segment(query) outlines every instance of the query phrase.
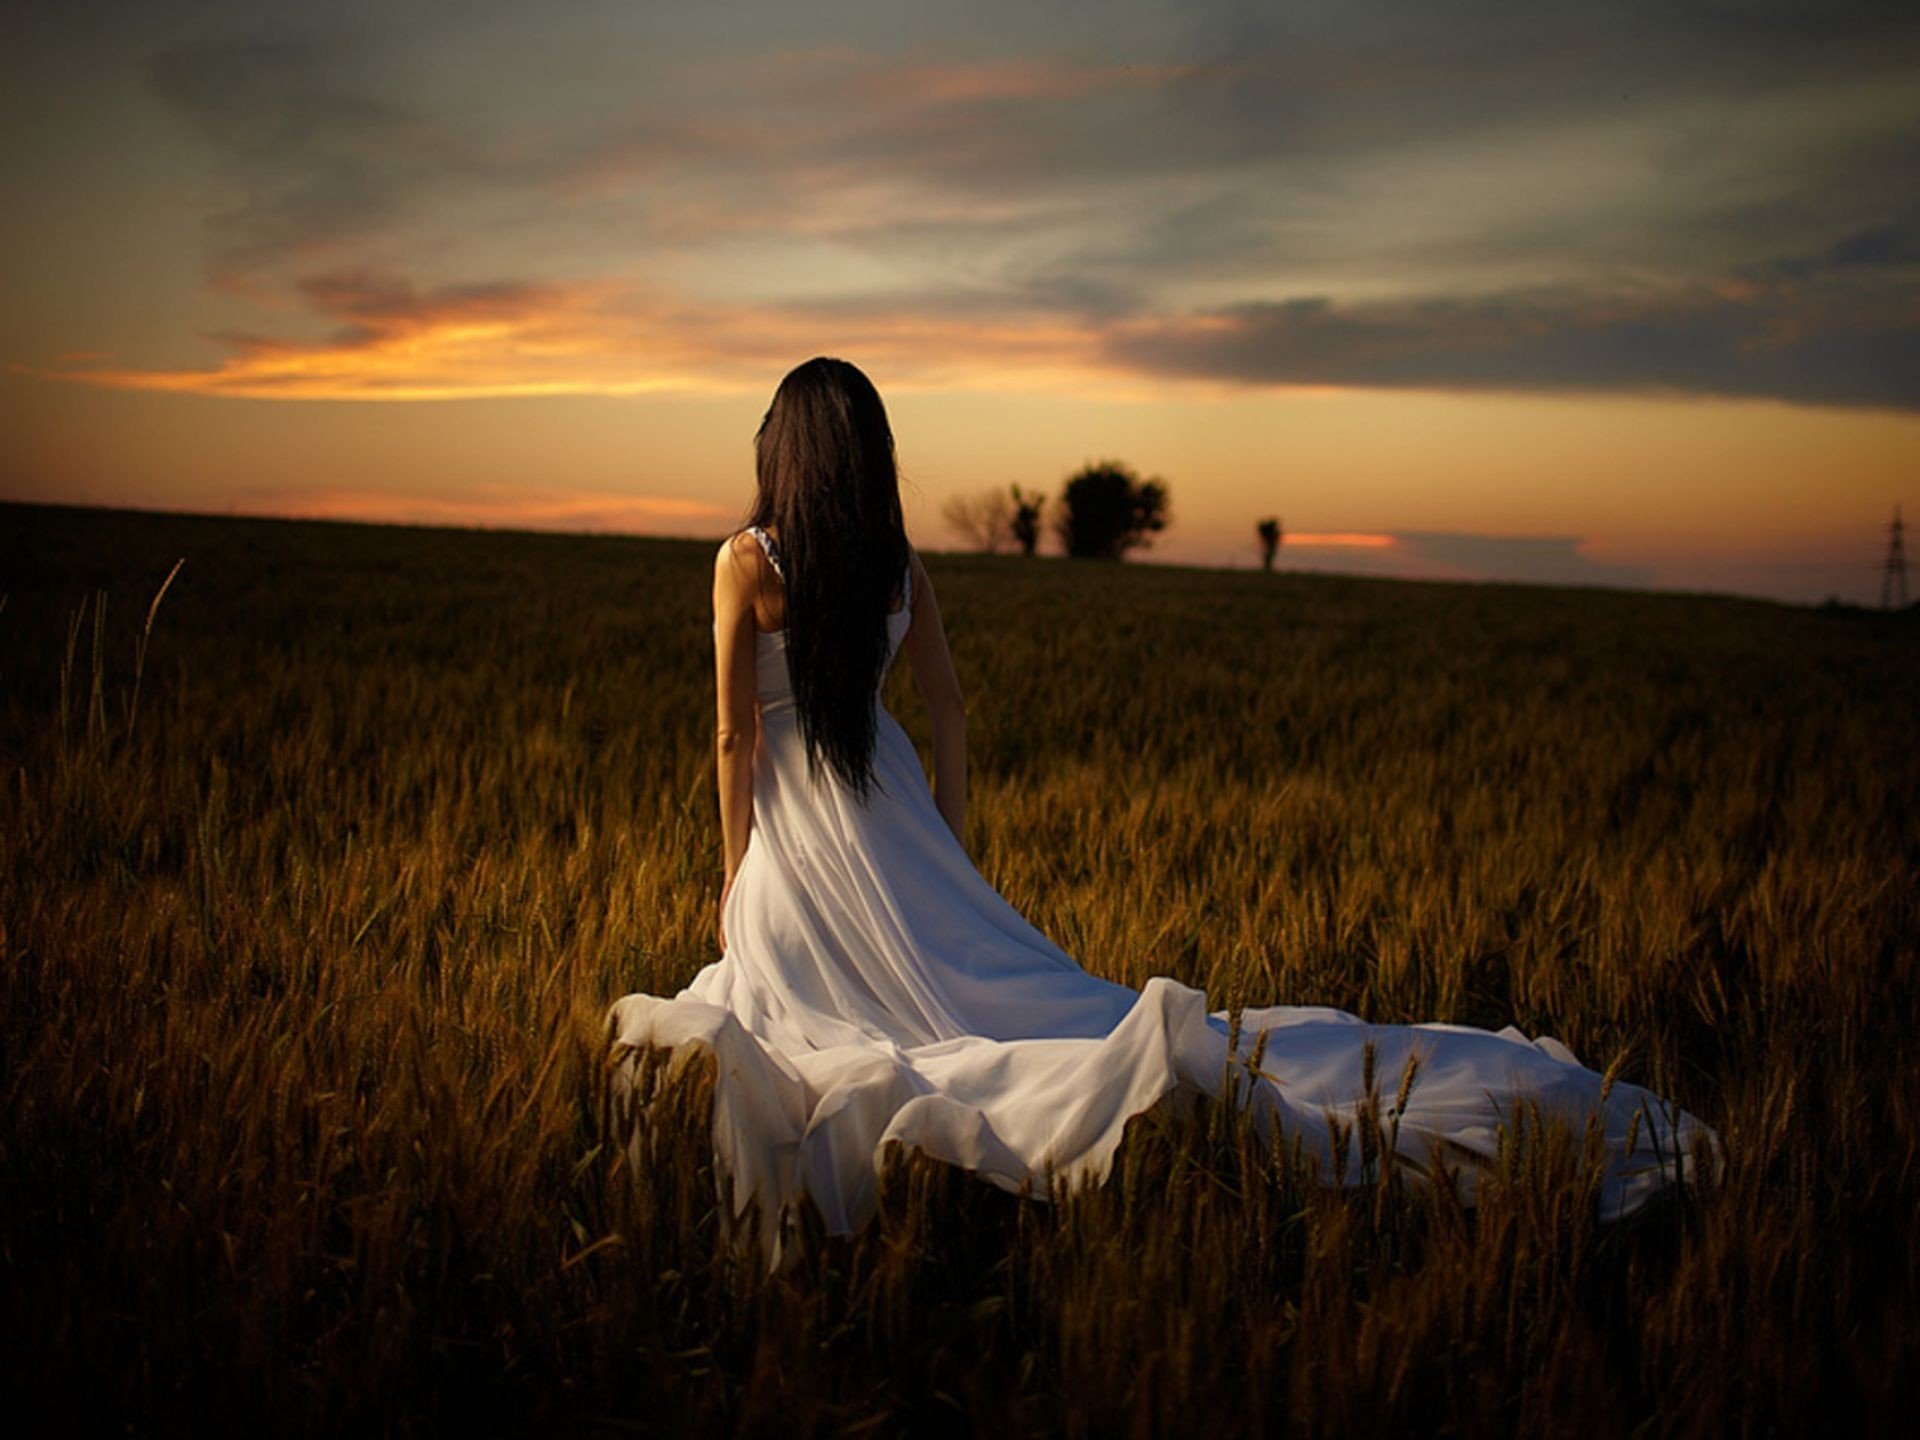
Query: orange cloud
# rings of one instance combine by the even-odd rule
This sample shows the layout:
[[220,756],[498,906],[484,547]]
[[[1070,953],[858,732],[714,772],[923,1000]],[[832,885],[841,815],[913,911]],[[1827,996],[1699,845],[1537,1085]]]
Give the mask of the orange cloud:
[[293,518],[351,520],[388,523],[570,531],[646,532],[664,521],[713,520],[734,516],[734,509],[678,496],[636,495],[562,488],[518,488],[482,485],[456,496],[412,493],[391,490],[332,487],[264,493],[238,502],[237,511]]
[[271,399],[404,401],[536,395],[631,395],[662,391],[757,392],[793,363],[820,352],[853,355],[897,386],[973,384],[982,388],[1057,383],[1083,388],[1102,374],[1119,386],[1126,378],[1102,362],[1098,331],[1059,317],[940,316],[897,310],[673,302],[607,280],[451,286],[422,290],[391,274],[347,272],[309,279],[300,286],[308,306],[337,327],[324,339],[305,341],[231,333],[209,336],[231,352],[207,368],[141,369],[86,362],[48,369],[14,365],[14,371],[109,388]]
[[1397,539],[1391,534],[1352,532],[1326,532],[1322,533],[1288,533],[1283,537],[1286,548],[1321,548],[1376,549],[1394,548]]

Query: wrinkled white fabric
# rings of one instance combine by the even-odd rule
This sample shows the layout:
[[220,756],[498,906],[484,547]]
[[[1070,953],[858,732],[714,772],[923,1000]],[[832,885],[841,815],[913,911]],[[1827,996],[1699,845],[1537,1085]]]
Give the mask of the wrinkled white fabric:
[[[617,1086],[628,1082],[640,1048],[705,1049],[717,1060],[712,1141],[741,1213],[758,1201],[776,1262],[796,1203],[810,1196],[832,1234],[852,1233],[872,1215],[882,1148],[898,1141],[1010,1190],[1046,1197],[1054,1180],[1104,1179],[1127,1121],[1173,1093],[1219,1095],[1253,1106],[1263,1134],[1300,1141],[1331,1184],[1363,1179],[1357,1142],[1336,1172],[1333,1130],[1367,1105],[1362,1052],[1371,1040],[1381,1118],[1401,1155],[1424,1167],[1438,1143],[1471,1203],[1476,1164],[1494,1157],[1500,1130],[1523,1098],[1579,1128],[1598,1112],[1610,1152],[1600,1201],[1604,1219],[1631,1213],[1661,1188],[1719,1164],[1719,1139],[1710,1128],[1631,1083],[1604,1084],[1555,1039],[1448,1024],[1375,1025],[1326,1006],[1280,1006],[1242,1011],[1238,1050],[1230,1053],[1228,1015],[1209,1011],[1203,993],[1162,976],[1137,991],[1092,976],[1024,920],[976,871],[939,814],[911,740],[879,701],[874,793],[864,802],[825,771],[810,778],[788,680],[783,633],[757,635],[758,722],[750,841],[723,914],[728,949],[673,999],[629,994],[611,1007]],[[1404,1109],[1394,1110],[1395,1092],[1411,1051],[1420,1062]],[[911,593],[888,623],[895,652],[911,620]],[[1267,1036],[1257,1077],[1247,1064],[1262,1032]]]

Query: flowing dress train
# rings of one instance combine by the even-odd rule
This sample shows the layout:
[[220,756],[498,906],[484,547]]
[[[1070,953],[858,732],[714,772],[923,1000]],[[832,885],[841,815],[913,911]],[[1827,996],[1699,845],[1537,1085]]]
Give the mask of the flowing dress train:
[[[1709,1127],[1636,1085],[1606,1082],[1555,1039],[1451,1024],[1377,1025],[1328,1006],[1245,1008],[1237,1037],[1200,991],[1160,976],[1136,990],[1092,976],[1018,914],[975,869],[937,810],[913,743],[877,696],[876,786],[864,802],[827,771],[810,778],[788,676],[783,631],[755,638],[758,717],[749,844],[722,915],[727,949],[673,998],[628,994],[610,1009],[617,1087],[629,1085],[640,1050],[704,1048],[716,1061],[712,1142],[739,1212],[758,1201],[772,1258],[778,1262],[795,1205],[809,1197],[834,1235],[854,1232],[872,1215],[882,1148],[897,1141],[1010,1190],[1045,1197],[1052,1181],[1105,1178],[1127,1121],[1175,1092],[1223,1095],[1252,1106],[1262,1133],[1300,1141],[1332,1184],[1362,1180],[1359,1145],[1336,1146],[1334,1133],[1368,1103],[1364,1057],[1370,1043],[1384,1117],[1410,1054],[1418,1053],[1416,1077],[1393,1131],[1398,1152],[1423,1167],[1438,1145],[1458,1170],[1464,1200],[1520,1099],[1579,1128],[1597,1113],[1609,1148],[1600,1201],[1603,1219],[1629,1214],[1665,1186],[1720,1167],[1719,1139]],[[896,655],[913,613],[910,575],[901,607],[887,619]],[[1264,1033],[1258,1073],[1247,1063]],[[754,530],[776,566],[778,547]]]

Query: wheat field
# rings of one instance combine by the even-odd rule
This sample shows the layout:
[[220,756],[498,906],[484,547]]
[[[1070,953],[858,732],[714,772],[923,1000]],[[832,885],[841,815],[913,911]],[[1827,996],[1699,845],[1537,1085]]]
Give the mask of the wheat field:
[[[1805,610],[1745,600],[931,555],[971,718],[970,849],[986,877],[1091,970],[1131,984],[1167,972],[1219,1004],[1331,1003],[1375,1020],[1516,1024],[1670,1097],[1721,1131],[1723,1182],[1598,1228],[1580,1146],[1521,1124],[1472,1211],[1395,1175],[1329,1192],[1218,1106],[1139,1119],[1108,1185],[1031,1203],[922,1160],[892,1166],[875,1226],[772,1276],[720,1236],[701,1066],[652,1067],[660,1101],[631,1137],[608,1109],[605,1008],[627,991],[673,992],[710,958],[721,865],[711,777],[710,544],[0,507],[0,1075],[0,1271],[8,1393],[75,1432],[934,1434],[1756,1433],[1841,1425],[1896,1431],[1920,1400],[1915,1221],[1920,1194],[1920,615]],[[896,674],[889,703],[924,743],[917,703]]]

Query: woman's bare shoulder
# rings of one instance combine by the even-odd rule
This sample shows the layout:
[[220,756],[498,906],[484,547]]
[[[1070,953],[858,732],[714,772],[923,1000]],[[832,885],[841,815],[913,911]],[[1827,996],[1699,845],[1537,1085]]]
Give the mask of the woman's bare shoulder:
[[770,567],[762,547],[748,531],[743,530],[727,537],[719,546],[715,558],[715,580],[717,591],[720,587],[750,596],[757,596],[763,589]]
[[742,568],[746,574],[755,575],[766,562],[764,549],[748,530],[743,529],[728,536],[721,542],[716,555],[716,565],[720,567],[734,566]]

